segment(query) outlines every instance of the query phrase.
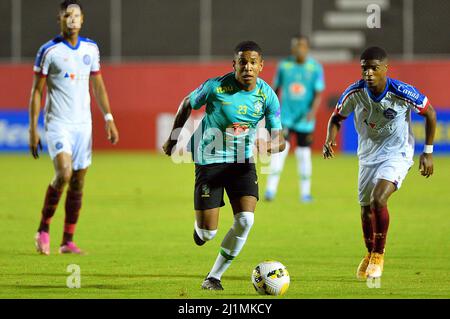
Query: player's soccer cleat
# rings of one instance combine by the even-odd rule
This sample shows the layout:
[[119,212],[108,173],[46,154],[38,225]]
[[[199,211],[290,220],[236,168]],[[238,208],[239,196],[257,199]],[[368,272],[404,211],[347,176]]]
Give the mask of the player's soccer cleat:
[[205,279],[201,287],[203,288],[201,289],[214,290],[224,290],[223,286],[221,285],[221,281],[218,279],[211,277],[209,277]]
[[50,253],[50,238],[49,233],[42,231],[41,232],[37,232],[35,236],[35,242],[36,250],[40,253],[45,255],[49,255]]
[[367,278],[380,278],[382,275],[384,263],[384,253],[382,254],[374,252],[371,255],[368,267],[366,272]]
[[201,246],[205,244],[205,240],[204,242],[198,235],[195,229],[194,228],[193,239],[194,237],[194,242],[199,246]]
[[75,244],[74,242],[70,241],[65,244],[60,246],[59,251],[60,254],[84,254],[84,252],[79,249]]
[[266,202],[267,201],[273,201],[275,198],[275,193],[270,191],[266,191],[264,197]]
[[367,277],[366,271],[370,261],[371,253],[367,253],[358,266],[356,276],[358,280],[365,280]]
[[310,203],[314,200],[313,199],[311,195],[306,195],[301,197],[301,202],[306,203]]

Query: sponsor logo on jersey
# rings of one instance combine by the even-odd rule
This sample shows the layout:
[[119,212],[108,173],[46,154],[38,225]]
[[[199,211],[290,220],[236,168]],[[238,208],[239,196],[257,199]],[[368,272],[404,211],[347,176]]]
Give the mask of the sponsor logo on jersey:
[[233,123],[232,125],[233,131],[233,135],[237,136],[243,134],[243,133],[247,133],[249,130],[249,124],[247,123]]
[[80,74],[70,73],[66,72],[64,76],[64,78],[70,78],[72,80],[89,80],[89,74]]
[[220,86],[216,88],[217,93],[222,94],[222,93],[226,93],[233,92],[234,90],[233,86]]
[[398,88],[399,91],[408,96],[412,98],[417,99],[419,98],[419,94],[418,93],[408,89],[409,88],[405,88],[403,85],[399,85]]
[[292,95],[296,96],[300,96],[304,95],[305,91],[305,87],[300,83],[293,83],[289,86],[289,90]]

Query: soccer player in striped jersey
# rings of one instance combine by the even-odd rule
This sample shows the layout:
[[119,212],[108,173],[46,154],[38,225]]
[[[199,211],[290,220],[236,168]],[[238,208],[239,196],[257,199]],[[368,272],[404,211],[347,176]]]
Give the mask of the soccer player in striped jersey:
[[59,20],[61,34],[41,47],[38,52],[34,66],[35,75],[30,99],[29,114],[30,119],[29,138],[30,149],[34,158],[39,158],[40,137],[37,130],[37,125],[42,98],[45,85],[47,86],[47,94],[45,108],[45,129],[49,153],[54,165],[55,175],[47,189],[40,224],[35,239],[37,251],[46,255],[50,255],[50,240],[49,231],[50,223],[65,187],[68,183],[65,205],[65,217],[63,238],[59,249],[59,253],[75,253],[79,255],[82,251],[74,244],[73,237],[81,208],[84,182],[88,167],[91,163],[92,125],[90,106],[89,84],[91,83],[93,95],[105,116],[107,137],[114,144],[118,143],[119,135],[112,116],[107,93],[100,71],[100,58],[98,46],[94,41],[79,36],[84,18],[81,5],[75,0],[67,0],[60,3]]
[[236,46],[233,64],[234,71],[219,77],[207,80],[183,100],[178,110],[171,133],[163,148],[164,152],[170,156],[177,141],[179,132],[189,118],[192,109],[199,109],[206,104],[206,112],[201,124],[191,138],[190,146],[195,164],[195,179],[194,206],[196,217],[194,224],[194,242],[200,246],[213,239],[217,232],[220,207],[225,205],[223,200],[224,190],[227,192],[234,215],[234,223],[223,239],[219,253],[214,264],[202,285],[202,289],[223,290],[221,278],[230,265],[233,259],[238,256],[246,241],[254,221],[254,213],[258,197],[258,184],[255,164],[253,160],[253,147],[258,123],[265,118],[267,129],[271,131],[271,141],[257,143],[261,150],[274,153],[284,150],[285,143],[281,130],[281,123],[279,117],[279,102],[275,93],[267,83],[258,77],[263,68],[262,50],[254,41],[244,41]]
[[425,117],[425,146],[419,160],[419,168],[422,175],[428,178],[433,174],[433,161],[432,156],[436,122],[436,114],[427,97],[421,93],[414,87],[398,80],[387,77],[388,64],[387,55],[383,48],[375,47],[369,47],[361,54],[360,61],[362,73],[362,79],[349,86],[339,99],[336,108],[329,121],[327,135],[323,150],[323,155],[325,159],[334,157],[335,140],[342,121],[354,112],[354,124],[358,134],[358,146],[359,170],[358,187],[362,226],[367,253],[359,265],[356,273],[357,279],[374,278],[381,278],[383,269],[385,246],[389,223],[388,200],[393,193],[399,189],[413,163],[414,147],[414,139],[411,128],[411,110]]

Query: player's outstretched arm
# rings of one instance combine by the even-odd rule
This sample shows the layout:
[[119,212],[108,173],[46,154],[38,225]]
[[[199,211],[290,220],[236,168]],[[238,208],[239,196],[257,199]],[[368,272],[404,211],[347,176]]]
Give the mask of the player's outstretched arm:
[[105,85],[101,74],[97,74],[90,77],[92,87],[92,91],[95,98],[105,117],[105,123],[106,121],[105,127],[107,135],[108,140],[114,145],[118,143],[119,139],[119,133],[114,121],[111,111],[109,100]]
[[323,155],[324,159],[333,158],[335,155],[333,148],[337,145],[335,141],[341,125],[340,123],[345,118],[337,114],[333,114],[330,118],[328,123],[327,134],[326,140],[323,146]]
[[35,159],[39,158],[39,153],[38,146],[42,151],[42,146],[37,128],[37,126],[42,97],[46,81],[46,77],[42,77],[38,74],[35,74],[33,82],[30,100],[29,105],[29,145],[32,155]]
[[425,147],[423,152],[420,157],[419,169],[422,176],[429,177],[433,174],[434,168],[433,166],[432,151],[436,127],[436,113],[433,107],[430,104],[424,114],[422,114],[425,118]]
[[186,96],[182,101],[178,109],[171,132],[167,140],[162,147],[165,154],[171,156],[173,149],[177,143],[178,138],[182,128],[190,116],[192,109],[189,96]]

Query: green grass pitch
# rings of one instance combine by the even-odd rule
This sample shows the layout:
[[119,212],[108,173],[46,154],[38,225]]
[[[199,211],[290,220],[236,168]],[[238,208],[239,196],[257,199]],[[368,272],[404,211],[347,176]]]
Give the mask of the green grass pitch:
[[[267,259],[279,260],[286,265],[291,275],[291,285],[284,298],[450,298],[450,227],[449,206],[450,158],[435,157],[435,175],[428,179],[419,176],[417,159],[402,187],[390,200],[390,227],[388,236],[384,275],[379,289],[369,289],[366,284],[355,280],[356,268],[365,251],[362,236],[357,198],[357,161],[355,157],[341,155],[327,162],[316,154],[313,160],[313,204],[299,203],[295,157],[288,158],[276,201],[267,203],[262,200],[258,203],[254,225],[246,245],[222,279],[225,290],[221,292],[202,291],[200,286],[216,257],[223,237],[233,222],[229,203],[222,209],[217,237],[202,247],[195,246],[192,237],[194,216],[193,209],[193,164],[176,165],[167,157],[161,155],[96,152],[86,180],[84,201],[75,239],[78,245],[89,253],[85,256],[57,255],[57,249],[61,239],[64,215],[64,197],[60,203],[51,227],[51,256],[41,256],[35,252],[33,238],[37,228],[45,190],[53,174],[52,165],[47,155],[36,161],[26,155],[0,155],[2,171],[0,201],[0,298],[274,298],[256,295],[250,279],[252,269],[260,262]],[[68,264],[78,264],[81,270],[81,289],[66,288]],[[259,174],[260,194],[263,194],[266,176]]]

